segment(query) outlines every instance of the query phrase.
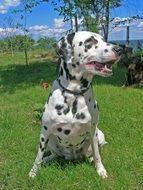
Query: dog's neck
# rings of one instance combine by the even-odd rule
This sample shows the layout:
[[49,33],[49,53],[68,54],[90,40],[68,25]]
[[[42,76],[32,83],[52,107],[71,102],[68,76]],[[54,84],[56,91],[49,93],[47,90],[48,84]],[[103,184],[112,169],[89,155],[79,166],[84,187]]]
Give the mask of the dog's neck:
[[74,62],[70,63],[68,63],[62,59],[60,61],[60,66],[59,70],[58,79],[63,87],[73,92],[79,92],[86,91],[89,87],[93,77],[93,75],[89,74],[88,74],[82,69],[80,68],[83,67],[79,64],[75,64]]

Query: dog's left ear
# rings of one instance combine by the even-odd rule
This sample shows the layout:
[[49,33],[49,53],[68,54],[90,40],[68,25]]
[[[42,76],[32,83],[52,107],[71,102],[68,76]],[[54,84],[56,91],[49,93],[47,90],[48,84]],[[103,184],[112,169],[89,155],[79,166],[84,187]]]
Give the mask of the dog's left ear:
[[58,54],[60,58],[64,59],[64,61],[68,62],[68,60],[70,60],[73,54],[73,39],[75,35],[75,33],[70,33],[72,34],[68,34],[67,36],[61,38],[56,45],[57,54]]

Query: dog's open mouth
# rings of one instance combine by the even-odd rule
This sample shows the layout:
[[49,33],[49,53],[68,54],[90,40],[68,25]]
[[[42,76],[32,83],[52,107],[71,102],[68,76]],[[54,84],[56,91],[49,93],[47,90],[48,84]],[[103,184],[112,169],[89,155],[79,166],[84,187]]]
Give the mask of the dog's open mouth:
[[92,70],[97,71],[106,75],[107,73],[107,75],[111,75],[112,73],[112,68],[113,64],[117,61],[116,60],[112,60],[107,62],[101,63],[94,61],[86,63],[85,65],[88,70]]

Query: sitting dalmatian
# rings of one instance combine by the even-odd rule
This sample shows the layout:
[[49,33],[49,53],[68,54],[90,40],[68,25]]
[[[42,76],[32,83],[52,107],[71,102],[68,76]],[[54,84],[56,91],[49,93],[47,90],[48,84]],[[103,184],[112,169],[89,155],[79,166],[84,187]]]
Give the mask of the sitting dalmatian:
[[46,102],[41,121],[42,127],[40,137],[40,143],[38,153],[33,166],[28,175],[32,178],[36,176],[36,173],[42,162],[44,153],[46,148],[50,149],[51,155],[45,158],[44,159],[45,161],[49,161],[58,157],[62,157],[67,160],[78,160],[84,157],[88,157],[91,162],[93,162],[98,174],[103,178],[107,178],[107,173],[102,163],[101,158],[99,153],[99,149],[105,142],[104,134],[97,128],[99,111],[97,102],[94,98],[91,86],[91,82],[94,75],[98,75],[106,77],[112,75],[112,65],[118,61],[121,55],[122,50],[119,46],[107,43],[103,39],[99,34],[85,31],[82,31],[70,34],[60,39],[57,45],[57,53],[58,53],[60,62],[58,78],[53,85],[52,91],[47,102]]

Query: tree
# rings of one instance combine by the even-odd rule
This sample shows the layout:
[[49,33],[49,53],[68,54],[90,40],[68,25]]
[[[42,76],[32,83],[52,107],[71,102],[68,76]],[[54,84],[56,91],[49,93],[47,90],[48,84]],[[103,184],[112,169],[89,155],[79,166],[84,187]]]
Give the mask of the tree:
[[44,37],[46,38],[41,38],[37,40],[37,47],[43,49],[49,49],[53,48],[54,45],[56,41],[55,38]]
[[23,6],[22,9],[14,10],[13,13],[21,13],[21,20],[25,21],[21,24],[17,23],[17,28],[20,28],[24,33],[25,42],[24,45],[25,61],[26,65],[30,64],[28,62],[28,51],[27,53],[28,49],[27,47],[28,43],[28,39],[27,41],[28,37],[27,39],[28,35],[27,22],[27,14],[32,12],[32,9],[37,6],[41,3],[43,2],[47,2],[50,0],[23,0],[22,3]]
[[[109,25],[110,17],[109,19],[110,14],[110,10],[113,8],[115,8],[121,5],[121,1],[123,0],[69,0],[71,1],[65,0],[59,0],[59,5],[57,2],[53,1],[52,2],[55,7],[55,11],[56,10],[60,13],[58,14],[64,17],[64,21],[67,21],[72,20],[76,15],[77,20],[78,18],[82,18],[83,20],[82,25],[83,23],[82,27],[94,32],[99,32],[101,24],[105,40],[107,41],[108,37]],[[73,29],[72,26],[71,29]]]
[[[0,40],[0,48],[1,52],[10,52],[11,50],[11,40],[13,44],[14,44],[13,47],[13,52],[22,51],[24,51],[25,47],[25,36],[21,35],[14,35],[16,36],[12,36],[4,38]],[[27,49],[29,50],[33,48],[35,43],[34,39],[33,39],[28,36],[26,37],[27,39]]]
[[116,8],[120,6],[121,6],[121,4],[122,0],[104,0],[103,3],[103,11],[104,9],[103,14],[104,12],[103,18],[104,18],[102,22],[102,28],[105,41],[109,40],[108,39],[109,31],[110,15],[110,9]]
[[9,40],[5,40],[5,44],[7,41],[8,45],[7,43],[7,48],[10,50],[8,51],[12,53],[11,54],[12,58],[14,54],[14,44],[12,40],[12,36],[16,35],[15,34],[16,29],[15,26],[14,22],[12,17],[8,16],[10,17],[6,17],[4,20],[3,28],[4,30],[4,35],[3,37],[8,39]]

